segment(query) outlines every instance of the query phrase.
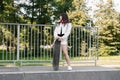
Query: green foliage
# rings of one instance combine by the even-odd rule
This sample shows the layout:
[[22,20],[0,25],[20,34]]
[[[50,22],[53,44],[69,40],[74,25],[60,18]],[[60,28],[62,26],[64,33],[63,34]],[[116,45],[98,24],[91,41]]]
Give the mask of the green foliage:
[[[115,52],[118,52],[120,49],[120,42],[119,44],[120,40],[120,18],[119,20],[120,16],[119,16],[120,14],[116,12],[113,8],[113,5],[111,0],[110,0],[105,4],[102,3],[102,1],[99,5],[99,10],[95,11],[97,12],[95,15],[97,19],[96,24],[98,27],[99,25],[99,34],[100,32],[99,36],[100,44],[104,44],[105,47],[102,48],[106,51],[105,52],[103,52],[107,54],[105,55],[111,55],[118,54]],[[109,50],[107,51],[105,50]],[[114,49],[115,51],[113,51]]]
[[71,21],[72,21],[73,25],[78,25],[82,26],[86,24],[86,16],[84,12],[79,10],[75,11],[73,11],[68,13]]
[[52,12],[51,9],[52,11],[51,2],[53,0],[44,0],[46,1],[40,0],[29,0],[29,2],[27,3],[22,3],[18,5],[25,10],[23,11],[25,12],[21,12],[21,15],[23,15],[23,18],[27,20],[27,22],[29,22],[31,24],[35,23],[40,24],[44,24],[51,23],[50,17],[52,16]]
[[70,19],[74,26],[75,25],[85,26],[87,20],[87,16],[85,10],[86,7],[84,1],[82,0],[73,0],[72,5],[72,11],[71,9],[68,13]]
[[0,22],[14,23],[18,22],[22,22],[22,20],[20,16],[18,14],[19,10],[20,10],[18,6],[16,6],[16,3],[15,5],[14,0],[1,0],[0,5]]
[[115,47],[113,46],[114,47],[107,46],[103,44],[100,45],[102,46],[100,46],[98,51],[99,55],[99,56],[103,56],[114,55],[119,55],[119,54]]
[[[46,1],[40,0],[29,0],[28,2],[20,3],[20,1],[6,0],[2,0],[0,4],[0,7],[4,9],[0,9],[0,15],[1,19],[0,21],[3,22],[11,22],[26,23],[35,24],[33,23],[42,24],[50,24],[54,21],[59,18],[59,16],[61,13],[70,12],[70,18],[73,23],[74,24],[81,25],[85,24],[85,18],[86,16],[83,10],[83,9],[85,6],[85,4],[83,0],[79,0],[77,3],[77,0],[44,0]],[[80,7],[81,9],[78,8]],[[79,12],[79,16],[78,14]],[[53,16],[53,20],[52,18]]]

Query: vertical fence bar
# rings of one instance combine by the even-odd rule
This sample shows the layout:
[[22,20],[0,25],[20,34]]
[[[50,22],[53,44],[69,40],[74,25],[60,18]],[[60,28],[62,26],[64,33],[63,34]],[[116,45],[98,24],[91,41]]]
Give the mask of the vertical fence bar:
[[[11,61],[11,44],[12,34],[10,34],[10,38],[9,45],[10,46],[9,49],[9,58]],[[13,26],[9,25],[10,27],[10,29],[9,29],[11,33],[13,31],[11,29],[14,25]]]
[[26,26],[29,28],[25,28],[28,30],[28,43],[29,43],[27,47],[28,48],[27,51],[28,55],[27,53],[27,60],[31,59],[29,58],[30,52],[30,25]]
[[33,48],[33,43],[32,45],[33,39],[31,38],[33,38],[32,34],[33,36],[33,31],[32,30],[33,28],[31,24],[30,26],[30,60],[32,60]]
[[36,24],[37,31],[36,32],[36,40],[37,38],[36,43],[36,49],[37,47],[36,51],[37,49],[36,53],[37,59],[39,57],[38,52],[38,44],[39,46],[38,39],[39,39],[38,36],[38,30],[39,32],[38,27]]
[[99,36],[98,32],[98,28],[96,27],[95,26],[96,30],[96,48],[95,61],[95,67],[97,65],[98,55],[98,46],[99,42],[98,37]]
[[23,49],[21,49],[23,56],[24,57],[23,60],[25,60],[25,53],[26,55],[25,50],[25,34],[26,36],[25,31],[26,33],[25,25],[23,25],[23,35],[24,33],[23,38],[24,38],[23,41],[24,42],[23,45]]
[[80,58],[80,50],[81,52],[80,47],[80,43],[81,45],[80,40],[80,26],[78,29],[79,35],[78,33],[78,38],[79,40],[78,41],[79,45],[77,46],[79,50],[78,49],[78,54],[79,56],[78,57]]
[[35,26],[33,24],[33,59],[35,59],[35,45],[36,47],[35,42],[35,36],[36,38],[35,33]]
[[40,48],[40,53],[41,51],[40,55],[40,59],[42,59],[42,57],[41,57],[43,53],[42,51],[44,50],[41,49],[42,45],[42,38],[43,40],[42,36],[43,32],[42,34],[42,27],[40,25],[40,45],[41,43]]
[[[2,53],[2,60],[5,60],[5,39],[4,41],[5,37],[4,39],[5,35],[3,35],[2,43],[3,47],[2,50],[3,48]],[[0,27],[3,27],[1,29],[3,30],[1,30],[3,34],[4,31],[3,26],[5,25],[3,25],[1,26]]]
[[18,24],[17,27],[17,61],[21,60],[20,59],[19,54],[20,47],[19,49],[20,43],[19,45],[20,41],[20,24]]
[[77,42],[78,44],[77,39],[77,26],[75,29],[75,38],[76,36],[75,41],[75,49],[76,47],[75,52],[76,52],[75,56],[77,56],[78,53],[77,48]]
[[[16,25],[14,25],[13,30],[13,36],[15,37],[15,29]],[[15,60],[15,49],[13,48],[14,49],[13,52],[13,60]],[[15,44],[12,46],[15,47]],[[15,39],[16,38],[14,38],[14,39]]]
[[[5,57],[6,55],[5,60],[7,60],[7,52],[8,54],[7,47],[8,41],[6,39],[6,50]],[[8,25],[6,23],[6,31],[8,29]]]

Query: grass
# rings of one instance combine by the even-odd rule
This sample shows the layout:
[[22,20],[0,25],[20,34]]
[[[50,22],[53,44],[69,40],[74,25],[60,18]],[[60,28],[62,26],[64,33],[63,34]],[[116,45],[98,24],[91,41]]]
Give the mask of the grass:
[[[97,61],[97,65],[120,65],[120,56],[108,56],[102,57],[100,56]],[[44,61],[39,61],[39,58],[37,62],[34,61],[38,59],[35,59],[35,60],[28,62],[30,61],[26,61],[22,64],[32,65],[37,66],[35,65],[40,65],[44,66],[48,65],[47,66],[52,64],[50,62],[46,62],[46,60]],[[71,58],[71,60],[72,62],[77,61],[82,61],[83,59],[83,62],[85,58],[87,62],[87,58],[82,57],[80,58],[76,57],[78,58]],[[6,64],[3,62],[2,64],[0,61],[2,67],[2,65],[12,64],[14,63],[8,62]],[[20,65],[20,62],[16,62],[16,65]],[[81,63],[77,63],[76,66],[78,64],[79,65],[80,64],[81,66]],[[88,63],[85,64],[86,66]],[[49,60],[51,60],[50,58]],[[83,63],[84,65],[84,61]],[[62,65],[62,62],[61,63]]]
[[99,60],[120,60],[120,56],[106,56],[104,57],[99,57]]
[[98,61],[97,62],[98,65],[120,65],[120,56],[107,56],[105,57],[99,57]]

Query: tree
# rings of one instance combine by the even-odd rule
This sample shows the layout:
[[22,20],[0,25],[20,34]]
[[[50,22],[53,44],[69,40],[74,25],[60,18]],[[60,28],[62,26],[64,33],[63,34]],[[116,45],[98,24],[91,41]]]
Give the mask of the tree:
[[22,22],[22,20],[19,16],[18,13],[19,11],[19,7],[15,5],[17,4],[14,3],[14,0],[2,0],[0,3],[0,15],[1,19],[0,17],[0,22],[4,22],[13,23]]
[[68,13],[71,20],[73,24],[74,25],[78,25],[85,26],[87,21],[87,15],[85,9],[86,8],[84,0],[73,0],[72,4],[72,8],[71,9]]
[[[96,24],[98,27],[99,25],[100,39],[101,48],[105,46],[101,46],[104,44],[106,47],[107,45],[107,49],[104,49],[109,51],[108,55],[112,55],[117,54],[120,49],[120,38],[117,37],[120,37],[120,21],[119,17],[120,19],[119,13],[117,13],[113,7],[113,5],[112,0],[108,0],[106,4],[103,4],[102,0],[101,3],[98,5],[99,9],[100,10],[97,10],[95,15],[97,19]],[[104,52],[103,53],[104,55]]]
[[51,4],[52,0],[29,0],[29,1],[24,3],[20,3],[19,6],[24,9],[24,13],[23,11],[21,11],[21,15],[25,16],[24,17],[24,20],[25,18],[28,22],[29,20],[29,23],[34,24],[32,23],[43,24],[51,23],[51,19],[50,19],[52,14],[51,9]]

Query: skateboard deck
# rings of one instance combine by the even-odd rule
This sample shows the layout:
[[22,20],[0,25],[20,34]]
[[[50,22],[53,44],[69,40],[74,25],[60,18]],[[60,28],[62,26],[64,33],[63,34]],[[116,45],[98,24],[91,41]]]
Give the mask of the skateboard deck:
[[54,48],[53,57],[53,68],[55,71],[59,69],[59,63],[60,51],[60,41],[56,40],[54,44]]

